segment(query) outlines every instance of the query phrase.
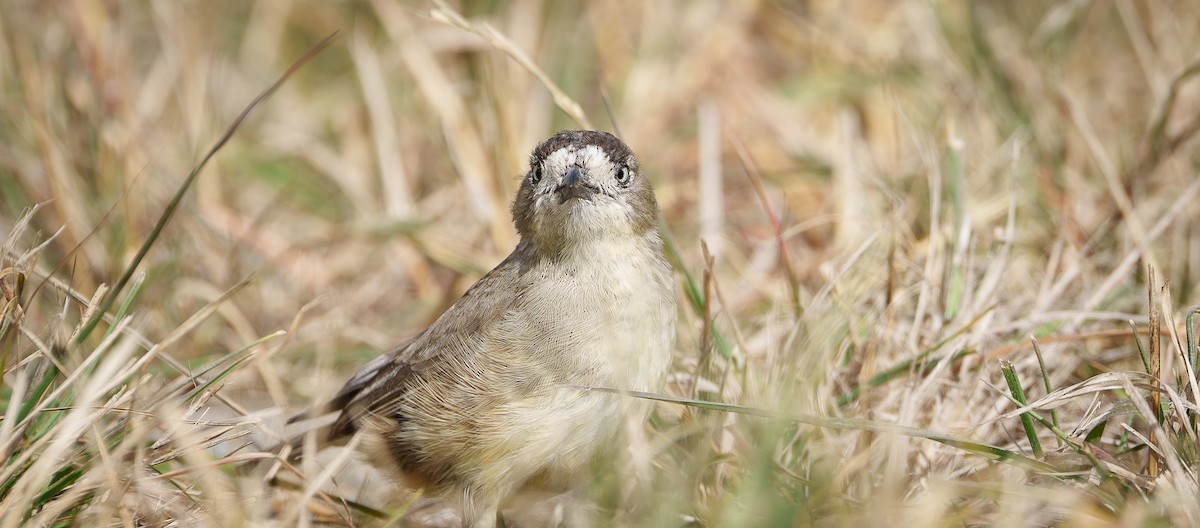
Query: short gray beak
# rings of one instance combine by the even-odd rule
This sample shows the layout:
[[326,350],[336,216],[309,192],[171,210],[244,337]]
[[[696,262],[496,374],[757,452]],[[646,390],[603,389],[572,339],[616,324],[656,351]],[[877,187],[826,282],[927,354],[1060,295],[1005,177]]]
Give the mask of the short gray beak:
[[560,203],[564,203],[569,200],[575,198],[590,201],[592,196],[598,191],[586,181],[585,173],[578,168],[572,168],[564,177],[561,184],[555,189],[555,193],[559,196]]

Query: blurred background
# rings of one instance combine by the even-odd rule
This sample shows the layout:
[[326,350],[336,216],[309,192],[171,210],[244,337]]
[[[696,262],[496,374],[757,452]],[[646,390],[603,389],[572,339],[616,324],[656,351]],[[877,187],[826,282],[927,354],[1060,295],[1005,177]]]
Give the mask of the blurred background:
[[[333,393],[356,367],[420,331],[515,246],[509,204],[535,144],[561,129],[593,128],[617,132],[633,149],[656,190],[675,248],[682,304],[672,394],[823,416],[878,420],[969,438],[1029,455],[1029,444],[1003,395],[999,360],[1013,362],[1035,396],[1100,374],[1142,368],[1129,320],[1147,324],[1148,266],[1178,306],[1200,298],[1200,241],[1196,183],[1200,5],[1184,1],[716,1],[475,2],[262,0],[257,2],[0,0],[0,222],[10,259],[50,239],[33,266],[32,284],[51,274],[86,299],[123,273],[190,172],[246,106],[310,47],[336,31],[336,38],[251,114],[202,172],[137,271],[145,276],[132,302],[133,326],[151,343],[159,342],[244,279],[250,280],[163,352],[193,367],[286,329],[226,382],[213,415],[285,416]],[[1192,519],[1130,489],[1101,497],[989,462],[977,453],[907,436],[790,425],[661,405],[652,428],[647,469],[662,486],[617,524],[739,526],[880,522],[898,517],[931,525],[1021,521]],[[46,336],[71,332],[85,310],[62,289],[48,286],[26,308],[24,327]],[[1091,392],[1063,408],[1063,428],[1095,418]],[[37,342],[22,338],[5,368],[38,353]],[[268,498],[282,490],[208,482]],[[146,383],[178,374],[152,362]],[[1040,368],[1028,336],[1048,338]],[[1141,472],[1145,448],[1118,460]],[[1051,493],[1011,494],[1026,485],[1046,485]],[[362,499],[382,509],[387,489]],[[28,228],[13,227],[37,203]],[[637,502],[618,493],[600,504]],[[248,517],[269,515],[257,506],[243,506]]]

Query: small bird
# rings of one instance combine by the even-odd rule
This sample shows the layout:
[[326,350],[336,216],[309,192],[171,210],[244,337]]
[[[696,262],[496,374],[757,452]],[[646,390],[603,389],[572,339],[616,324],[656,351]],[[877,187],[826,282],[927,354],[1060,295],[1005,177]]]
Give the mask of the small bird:
[[327,431],[328,442],[361,433],[363,449],[374,464],[398,476],[401,481],[460,501],[464,528],[495,527],[502,502],[526,486],[563,486],[577,480],[599,454],[612,451],[626,423],[643,424],[651,404],[626,402],[616,394],[580,390],[580,386],[659,392],[670,368],[678,309],[671,268],[663,255],[657,228],[658,206],[651,186],[629,147],[608,132],[563,130],[535,148],[511,209],[520,240],[511,254],[476,283],[425,331],[358,370],[326,409],[340,413]]

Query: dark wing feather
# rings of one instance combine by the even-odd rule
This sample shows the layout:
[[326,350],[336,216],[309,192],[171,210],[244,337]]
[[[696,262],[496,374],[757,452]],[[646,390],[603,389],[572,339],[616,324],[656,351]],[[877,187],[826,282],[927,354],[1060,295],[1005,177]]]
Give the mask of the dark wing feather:
[[341,409],[341,413],[329,430],[329,439],[335,439],[355,433],[357,420],[368,413],[388,414],[387,411],[406,389],[406,382],[414,372],[419,372],[427,364],[441,360],[440,355],[451,348],[450,343],[468,341],[496,322],[512,307],[524,285],[521,278],[530,263],[530,253],[522,242],[507,258],[475,284],[423,333],[385,355],[375,359],[357,371],[332,401],[330,409]]

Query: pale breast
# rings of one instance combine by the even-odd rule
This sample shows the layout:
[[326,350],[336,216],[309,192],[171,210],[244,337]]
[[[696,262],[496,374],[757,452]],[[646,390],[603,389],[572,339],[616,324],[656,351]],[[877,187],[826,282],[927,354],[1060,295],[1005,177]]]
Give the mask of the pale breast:
[[527,365],[522,371],[536,370],[553,379],[548,389],[502,406],[501,412],[513,414],[512,429],[518,438],[539,437],[544,442],[529,442],[509,453],[514,466],[528,462],[540,466],[539,475],[548,482],[570,478],[586,465],[597,450],[611,449],[622,424],[640,426],[651,407],[649,402],[624,400],[612,394],[583,391],[568,385],[588,386],[654,392],[660,391],[669,369],[675,334],[676,306],[669,267],[654,253],[633,253],[621,250],[614,253],[625,257],[579,259],[530,272],[539,274],[525,291],[517,309],[507,314],[497,336],[511,346],[500,347],[528,357],[510,359]]
[[674,341],[676,309],[669,268],[653,247],[647,249],[645,244],[629,244],[625,247],[616,247],[610,242],[603,251],[585,252],[557,264],[532,270],[533,277],[515,312],[514,324],[504,332],[510,336],[536,329],[532,334],[542,338],[542,343],[534,343],[529,353],[548,356],[577,372],[581,378],[575,381],[615,388],[646,391],[659,391],[669,365]]

